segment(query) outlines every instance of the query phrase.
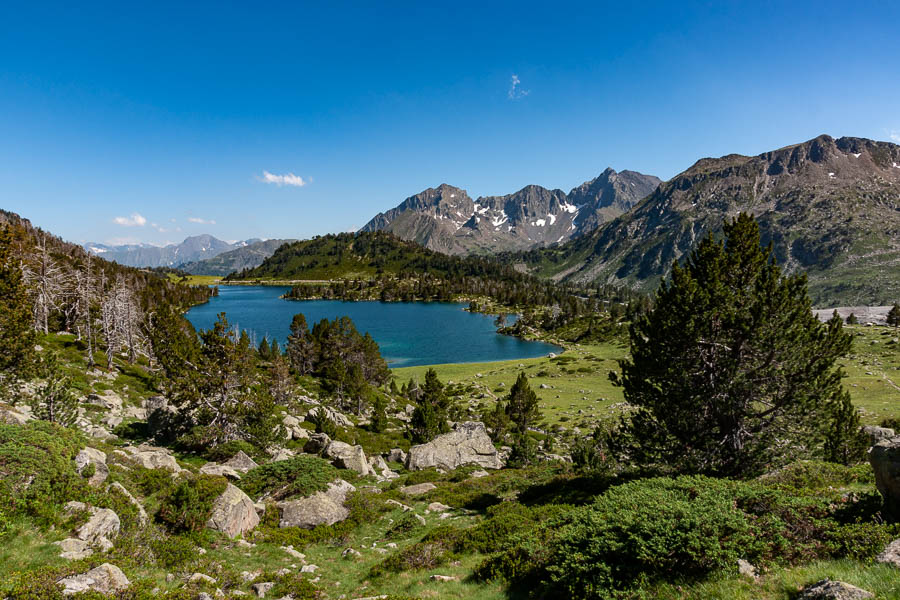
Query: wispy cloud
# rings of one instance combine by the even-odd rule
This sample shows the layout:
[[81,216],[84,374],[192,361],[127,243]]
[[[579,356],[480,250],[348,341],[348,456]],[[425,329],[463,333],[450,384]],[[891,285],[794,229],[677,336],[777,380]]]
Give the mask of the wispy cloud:
[[188,221],[192,223],[212,225],[216,225],[216,221],[212,219],[209,220],[197,217],[188,217]]
[[891,139],[892,140],[896,142],[900,143],[900,131],[892,130],[889,135]]
[[309,182],[304,180],[303,178],[292,173],[282,174],[274,174],[264,170],[262,176],[258,178],[260,181],[279,186],[288,186],[301,187],[306,185]]
[[140,214],[135,212],[128,217],[117,216],[113,220],[114,223],[126,227],[143,226],[147,224],[147,219]]
[[530,90],[524,89],[521,86],[521,81],[517,74],[513,74],[511,78],[511,84],[508,93],[508,99],[515,100],[523,98],[530,94]]

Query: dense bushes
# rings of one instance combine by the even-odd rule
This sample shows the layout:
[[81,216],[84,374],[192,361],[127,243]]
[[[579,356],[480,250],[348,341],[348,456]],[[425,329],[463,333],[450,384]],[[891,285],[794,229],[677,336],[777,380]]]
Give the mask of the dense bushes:
[[340,477],[339,471],[325,460],[310,455],[302,455],[286,460],[273,462],[250,470],[240,481],[240,486],[248,495],[254,499],[264,495],[274,500],[280,500],[296,496],[307,496],[327,488],[327,484]]
[[80,448],[84,447],[83,438],[77,432],[43,421],[34,421],[22,426],[12,425],[0,425],[0,506],[4,506],[10,512],[22,511],[38,517],[49,518],[53,506],[74,499],[81,499],[86,493],[87,485],[84,479],[76,473],[73,460]]
[[223,477],[204,475],[194,477],[184,478],[162,497],[157,517],[172,532],[194,532],[201,531],[205,526],[211,515],[214,502],[223,493],[227,486],[227,482]]
[[801,488],[781,482],[740,482],[697,476],[638,480],[611,488],[589,505],[568,510],[537,527],[509,537],[502,551],[483,562],[476,574],[483,579],[503,578],[520,588],[548,598],[611,598],[657,580],[678,581],[701,578],[715,571],[736,571],[739,557],[758,564],[773,563],[793,564],[823,558],[847,557],[869,559],[900,532],[898,526],[882,525],[876,517],[878,502],[872,494],[855,499],[827,490],[824,486],[865,476],[856,469],[808,465],[802,473],[782,474],[786,481],[800,482]]

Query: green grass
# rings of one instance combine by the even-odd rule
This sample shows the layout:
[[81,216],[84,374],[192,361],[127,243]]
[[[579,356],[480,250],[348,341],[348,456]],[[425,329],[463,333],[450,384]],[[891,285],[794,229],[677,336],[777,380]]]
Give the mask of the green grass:
[[[622,390],[613,386],[608,377],[609,371],[619,368],[616,361],[626,355],[627,349],[622,345],[621,344],[575,345],[555,359],[545,357],[528,359],[482,363],[461,363],[411,367],[392,369],[400,385],[411,378],[423,381],[427,368],[434,368],[442,382],[478,387],[472,393],[477,396],[484,392],[493,397],[501,397],[507,394],[520,372],[524,371],[529,378],[529,383],[541,400],[545,418],[548,424],[564,423],[568,428],[606,414],[610,406],[623,400]],[[487,407],[494,403],[490,397],[480,401]],[[541,384],[551,387],[542,390]]]
[[172,282],[188,285],[200,285],[205,286],[218,285],[221,281],[222,277],[213,275],[189,275],[185,278],[179,276],[173,273],[168,273],[167,276]]
[[[399,385],[412,378],[424,381],[425,372],[433,367],[442,381],[471,386],[469,394],[473,398],[484,392],[495,398],[505,396],[521,370],[527,374],[532,387],[541,399],[545,417],[549,425],[560,423],[567,429],[591,422],[608,414],[610,406],[624,400],[621,389],[613,386],[608,378],[609,371],[618,369],[617,360],[627,355],[627,345],[612,342],[592,345],[573,345],[557,359],[540,358],[481,363],[457,363],[392,369]],[[862,409],[862,421],[866,424],[879,424],[883,419],[900,417],[900,344],[892,342],[900,333],[896,328],[849,326],[847,330],[854,335],[854,344],[850,355],[841,361],[847,374],[845,383],[855,405]],[[480,400],[485,407],[493,404],[493,398]],[[551,389],[540,389],[541,384],[550,385]]]

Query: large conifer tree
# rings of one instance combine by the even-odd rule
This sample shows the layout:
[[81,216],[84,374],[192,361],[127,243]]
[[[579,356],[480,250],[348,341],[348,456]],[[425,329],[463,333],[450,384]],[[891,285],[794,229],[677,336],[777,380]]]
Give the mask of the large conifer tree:
[[631,357],[620,362],[622,377],[612,377],[624,387],[625,399],[637,409],[623,424],[629,458],[641,464],[674,471],[750,477],[800,456],[808,456],[822,450],[824,431],[853,433],[852,427],[834,427],[834,418],[856,418],[846,411],[850,399],[841,384],[842,371],[834,363],[850,349],[851,337],[842,330],[839,318],[823,324],[813,316],[804,275],[783,276],[769,249],[761,249],[758,225],[750,215],[742,214],[724,226],[725,241],[716,241],[711,235],[704,239],[681,266],[675,263],[670,280],[660,285],[653,310],[637,316],[630,329]]

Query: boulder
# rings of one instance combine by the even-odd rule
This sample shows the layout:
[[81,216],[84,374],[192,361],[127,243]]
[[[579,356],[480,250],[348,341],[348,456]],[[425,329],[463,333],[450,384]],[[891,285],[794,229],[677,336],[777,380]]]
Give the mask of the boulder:
[[893,429],[869,425],[861,427],[863,432],[869,441],[870,445],[874,445],[883,440],[896,437],[896,433]]
[[323,456],[331,460],[334,465],[338,467],[353,470],[363,476],[373,474],[361,445],[353,446],[346,443],[334,440],[329,443],[323,450]]
[[93,555],[93,550],[88,542],[75,538],[68,538],[54,543],[59,546],[61,550],[59,557],[70,560],[79,560]]
[[235,481],[240,480],[241,478],[240,474],[232,467],[222,464],[218,464],[214,462],[209,462],[199,469],[199,472],[203,474],[218,476],[222,476]]
[[891,565],[900,569],[900,538],[890,543],[885,548],[876,558],[877,562]]
[[166,449],[146,446],[140,446],[136,448],[130,447],[125,449],[131,454],[131,459],[147,469],[165,469],[176,473],[183,471],[174,458]]
[[896,519],[900,517],[900,436],[882,440],[872,447],[869,453],[869,459],[874,472],[877,487],[884,499],[886,512]]
[[276,505],[281,511],[280,527],[299,527],[307,529],[312,529],[319,525],[330,525],[343,520],[349,516],[349,511],[343,504],[349,492],[355,491],[355,487],[342,480],[336,480],[328,485],[327,490],[316,493],[309,497],[281,502]]
[[139,525],[142,527],[146,526],[149,521],[149,518],[143,506],[123,485],[118,482],[115,482],[107,486],[107,493],[111,490],[115,490],[126,498],[131,504],[137,508]]
[[283,423],[286,434],[286,439],[293,439],[297,440],[302,439],[308,439],[310,436],[310,431],[300,426],[301,421],[299,418],[288,415],[283,418]]
[[223,464],[223,465],[242,473],[246,473],[250,470],[259,466],[252,458],[242,451],[240,451]]
[[472,464],[491,469],[499,469],[503,467],[503,462],[487,433],[484,424],[480,422],[463,422],[457,424],[453,431],[439,436],[430,442],[411,447],[407,457],[406,467],[410,470],[420,470],[432,467],[448,470],[452,470],[464,465]]
[[106,463],[107,456],[104,452],[90,447],[85,447],[76,455],[75,459],[76,471],[80,474],[89,465],[93,465],[94,473],[88,479],[88,484],[94,487],[101,485],[109,475],[109,469]]
[[387,461],[394,462],[402,464],[406,464],[407,454],[402,449],[396,448],[392,448],[387,455]]
[[253,503],[249,497],[241,490],[229,483],[224,491],[214,502],[211,516],[207,523],[207,528],[224,533],[230,537],[234,537],[245,534],[252,530],[258,525],[260,520]]
[[108,594],[128,588],[130,583],[122,571],[113,564],[105,563],[84,573],[64,578],[57,582],[63,587],[62,594],[67,595],[91,591]]
[[330,437],[324,433],[315,433],[310,435],[308,440],[304,446],[303,451],[310,454],[321,454],[331,442]]
[[393,479],[399,477],[398,473],[393,472],[381,456],[370,457],[369,463],[371,470],[377,475],[384,479]]
[[852,585],[843,582],[826,579],[804,588],[797,597],[800,600],[862,600],[874,598],[874,594]]
[[424,494],[437,488],[433,483],[428,482],[424,483],[406,486],[400,488],[400,492],[408,496],[415,496]]
[[104,547],[110,545],[108,541],[116,538],[119,534],[121,527],[120,521],[116,513],[109,509],[103,509],[94,507],[90,507],[91,516],[87,522],[76,531],[76,537],[81,540],[93,545],[98,545]]
[[333,422],[340,427],[353,427],[352,421],[341,413],[325,406],[318,406],[309,411],[308,415],[313,416],[317,416],[321,413]]
[[271,462],[275,462],[287,460],[293,458],[294,454],[290,450],[283,448],[279,448],[272,458]]

